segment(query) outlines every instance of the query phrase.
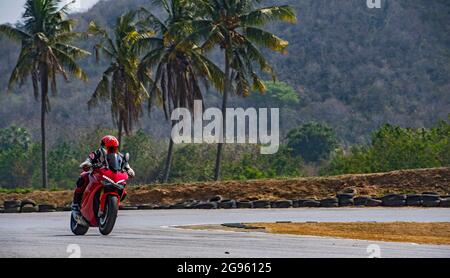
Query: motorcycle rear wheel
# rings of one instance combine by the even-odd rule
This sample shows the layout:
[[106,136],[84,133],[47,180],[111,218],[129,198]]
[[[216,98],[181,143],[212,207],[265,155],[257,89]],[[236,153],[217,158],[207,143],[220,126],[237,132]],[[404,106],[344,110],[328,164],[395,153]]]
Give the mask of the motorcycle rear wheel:
[[106,235],[110,234],[115,224],[118,212],[118,198],[115,196],[109,196],[106,203],[105,210],[104,214],[100,217],[99,222],[99,229],[101,234]]
[[74,212],[71,213],[70,227],[73,234],[78,235],[82,235],[86,234],[89,228],[88,226],[84,226],[79,224],[75,219]]

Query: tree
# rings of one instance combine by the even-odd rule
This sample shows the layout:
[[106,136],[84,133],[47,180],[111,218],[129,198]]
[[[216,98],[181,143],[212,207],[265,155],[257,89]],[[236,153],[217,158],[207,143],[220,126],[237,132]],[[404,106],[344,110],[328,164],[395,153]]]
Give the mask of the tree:
[[5,150],[11,148],[15,146],[19,146],[24,149],[27,149],[31,144],[31,137],[26,129],[22,128],[13,125],[7,128],[1,129],[0,130],[0,150]]
[[[296,16],[294,10],[287,5],[256,8],[254,4],[260,1],[250,0],[205,0],[197,4],[204,12],[203,18],[192,23],[195,29],[192,37],[196,39],[205,38],[202,49],[208,51],[217,46],[224,51],[224,70],[225,76],[223,85],[224,89],[222,100],[223,130],[225,130],[226,109],[229,93],[233,91],[239,96],[249,96],[251,89],[250,82],[254,90],[263,92],[267,89],[254,68],[254,63],[258,64],[261,70],[275,77],[274,71],[256,46],[262,46],[274,51],[285,53],[288,42],[258,27],[272,21],[296,22]],[[214,179],[219,180],[220,172],[223,143],[218,143]]]
[[[101,40],[95,47],[95,53],[98,61],[100,52],[111,61],[110,66],[104,71],[102,79],[98,84],[91,98],[88,103],[89,107],[97,105],[100,100],[107,100],[111,101],[111,113],[113,121],[118,129],[118,136],[119,142],[121,142],[123,130],[127,136],[132,131],[134,123],[138,121],[142,114],[142,105],[149,95],[146,89],[145,83],[138,78],[137,74],[140,57],[139,56],[144,49],[152,39],[154,33],[147,28],[143,28],[142,21],[137,20],[136,12],[129,12],[117,18],[116,25],[114,29],[114,38],[111,38],[105,30],[97,26],[95,22],[90,22],[88,29],[89,34],[100,36]],[[143,72],[142,75],[149,76],[149,72]]]
[[320,160],[327,159],[332,151],[337,147],[337,139],[335,134],[331,128],[326,125],[312,122],[303,125],[298,128],[292,130],[287,134],[288,147],[291,148],[294,155],[301,156],[306,162],[317,162]]
[[87,76],[76,62],[76,59],[88,55],[89,53],[70,44],[73,39],[80,35],[72,30],[75,21],[67,18],[67,11],[70,3],[59,9],[61,0],[27,0],[25,4],[25,11],[23,15],[24,24],[16,27],[7,24],[0,25],[0,33],[11,39],[21,43],[21,49],[17,63],[14,68],[9,81],[8,90],[11,90],[14,83],[24,83],[25,79],[30,75],[32,82],[34,94],[36,101],[40,93],[41,98],[41,129],[42,185],[45,189],[48,185],[47,162],[46,139],[46,114],[50,111],[49,94],[49,82],[52,93],[56,94],[57,90],[57,75],[61,74],[67,82],[69,73],[82,80],[87,81]]
[[[181,107],[193,110],[195,100],[203,100],[201,85],[201,80],[206,87],[210,81],[217,89],[221,90],[223,85],[223,73],[218,67],[201,53],[201,49],[192,41],[189,39],[192,29],[189,24],[196,17],[196,7],[192,2],[180,0],[160,0],[155,2],[164,8],[167,14],[167,18],[162,21],[148,11],[143,9],[142,11],[146,16],[148,23],[153,28],[158,31],[158,37],[152,39],[150,51],[146,54],[142,60],[139,73],[155,67],[155,74],[150,91],[151,98],[157,100],[162,106],[167,120],[172,110]],[[170,138],[168,151],[162,181],[167,182],[169,177],[173,154],[173,148],[174,142]],[[153,101],[149,102],[149,110],[153,102]]]
[[271,81],[264,81],[264,85],[266,86],[267,90],[263,95],[259,94],[252,95],[252,99],[259,105],[262,107],[266,107],[270,106],[275,107],[279,107],[292,106],[298,104],[300,101],[298,93],[291,86],[284,82],[278,81],[273,82]]
[[357,145],[352,146],[349,151],[345,152],[342,149],[335,152],[327,165],[321,171],[321,175],[331,175],[353,173],[364,173],[385,172],[395,170],[440,167],[448,167],[450,164],[450,123],[445,121],[440,121],[433,127],[428,129],[424,128],[404,128],[387,124],[383,125],[372,133],[371,144],[359,146]]

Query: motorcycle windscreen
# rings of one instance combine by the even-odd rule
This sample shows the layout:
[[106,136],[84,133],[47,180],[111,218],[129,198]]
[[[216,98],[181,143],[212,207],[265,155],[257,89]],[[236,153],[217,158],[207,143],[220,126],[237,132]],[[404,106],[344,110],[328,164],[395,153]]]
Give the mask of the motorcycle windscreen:
[[111,153],[106,155],[106,157],[109,169],[113,171],[117,171],[121,170],[122,160],[121,156],[119,154],[115,153]]

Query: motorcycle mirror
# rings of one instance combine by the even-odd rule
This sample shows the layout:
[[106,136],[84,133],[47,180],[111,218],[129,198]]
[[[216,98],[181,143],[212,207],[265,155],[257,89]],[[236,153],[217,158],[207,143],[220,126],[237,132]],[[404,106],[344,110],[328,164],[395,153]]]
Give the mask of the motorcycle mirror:
[[128,163],[130,156],[130,155],[131,154],[127,153],[125,155],[125,161],[127,161]]

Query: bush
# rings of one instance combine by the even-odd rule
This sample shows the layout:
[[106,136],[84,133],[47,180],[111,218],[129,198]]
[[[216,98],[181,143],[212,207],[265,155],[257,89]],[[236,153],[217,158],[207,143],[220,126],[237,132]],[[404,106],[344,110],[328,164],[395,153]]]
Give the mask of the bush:
[[352,147],[348,153],[341,149],[334,153],[329,163],[321,172],[322,175],[330,175],[350,173],[361,173],[382,172],[403,169],[429,168],[433,167],[450,166],[450,124],[444,122],[440,122],[434,127],[429,129],[419,128],[421,129],[402,128],[397,126],[385,125],[373,133],[371,145],[365,146],[358,146]]
[[298,128],[292,130],[287,134],[288,147],[292,149],[292,153],[297,156],[301,156],[306,162],[317,162],[321,160],[328,159],[330,152],[334,150],[337,146],[337,139],[335,134],[331,128],[324,124],[311,122],[303,125]]

